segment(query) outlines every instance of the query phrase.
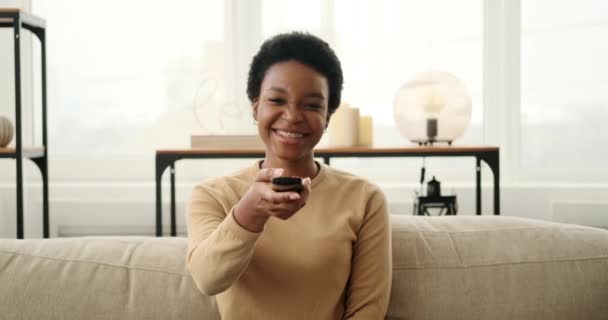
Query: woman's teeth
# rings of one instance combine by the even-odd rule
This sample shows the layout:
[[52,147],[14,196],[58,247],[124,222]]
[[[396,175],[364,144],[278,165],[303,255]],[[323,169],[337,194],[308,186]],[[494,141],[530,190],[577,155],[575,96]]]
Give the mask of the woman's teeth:
[[304,134],[293,132],[286,131],[282,130],[276,130],[277,133],[282,136],[290,138],[300,138],[304,137]]

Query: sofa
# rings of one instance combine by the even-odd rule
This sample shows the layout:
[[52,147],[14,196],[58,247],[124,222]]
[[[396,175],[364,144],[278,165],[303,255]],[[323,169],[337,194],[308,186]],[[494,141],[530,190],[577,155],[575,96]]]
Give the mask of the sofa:
[[[472,216],[428,217],[393,215],[391,219],[393,247],[393,281],[390,305],[385,319],[530,319],[608,319],[608,231],[594,228],[503,216]],[[198,291],[190,276],[185,263],[186,238],[122,237],[70,238],[20,240],[0,239],[0,319],[220,319],[214,300]]]

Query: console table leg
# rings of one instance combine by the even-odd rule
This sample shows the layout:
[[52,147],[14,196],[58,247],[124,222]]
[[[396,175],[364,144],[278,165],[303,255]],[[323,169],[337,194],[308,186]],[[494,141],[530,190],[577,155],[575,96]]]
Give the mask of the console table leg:
[[44,169],[42,172],[43,186],[43,238],[49,238],[50,236],[49,198],[48,189],[49,188],[48,181],[48,156],[49,152],[48,148],[47,131],[47,94],[46,71],[46,39],[45,30],[41,29],[37,34],[41,43],[41,78],[42,108],[42,141],[44,148],[44,156],[41,162]]
[[161,238],[163,234],[162,227],[162,196],[161,192],[162,188],[162,175],[164,170],[164,166],[161,170],[161,164],[160,164],[157,155],[156,164],[155,176],[156,182],[156,236]]
[[499,171],[498,166],[494,174],[494,215],[500,215],[500,194],[499,189],[500,191],[499,183],[500,185]]
[[17,239],[24,239],[23,192],[23,168],[22,145],[21,111],[21,87],[20,44],[21,18],[17,17],[13,20],[14,40],[14,61],[15,83],[15,123],[16,163],[16,177],[17,183],[16,187],[17,231]]
[[174,237],[177,235],[176,230],[176,217],[175,188],[175,165],[173,162],[170,167],[171,187],[171,236]]
[[50,230],[49,203],[48,180],[47,163],[47,159],[45,156],[44,160],[44,166],[45,168],[43,172],[41,170],[43,182],[42,188],[43,186],[42,194],[43,192],[43,238],[50,238]]
[[23,197],[23,175],[22,160],[21,155],[18,155],[16,159],[16,172],[16,205],[17,209],[16,213],[17,225],[17,229],[16,233],[17,235],[17,239],[24,239],[24,220]]
[[481,191],[481,161],[479,157],[476,157],[476,215],[481,215],[482,206]]

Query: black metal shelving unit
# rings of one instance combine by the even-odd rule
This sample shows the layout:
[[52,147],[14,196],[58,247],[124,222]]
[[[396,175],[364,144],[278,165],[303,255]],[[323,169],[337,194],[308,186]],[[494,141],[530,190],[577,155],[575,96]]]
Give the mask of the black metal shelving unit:
[[[47,99],[46,76],[46,42],[45,21],[42,19],[17,9],[0,9],[0,28],[13,28],[14,52],[15,96],[15,148],[0,148],[0,158],[16,159],[16,197],[17,239],[24,239],[23,168],[23,158],[30,159],[39,168],[42,177],[43,205],[43,238],[49,238],[48,166],[47,123]],[[20,40],[23,29],[29,30],[38,38],[41,44],[42,120],[42,146],[29,148],[24,148],[22,138],[22,126],[21,75],[21,45]]]

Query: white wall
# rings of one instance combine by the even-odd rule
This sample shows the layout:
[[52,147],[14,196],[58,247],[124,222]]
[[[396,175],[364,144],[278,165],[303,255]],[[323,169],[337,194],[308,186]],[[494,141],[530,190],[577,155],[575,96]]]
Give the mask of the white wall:
[[[102,177],[89,181],[78,180],[56,169],[56,160],[50,158],[50,195],[51,235],[56,236],[66,236],[112,234],[132,234],[153,235],[155,218],[154,185],[152,181],[153,165],[153,154],[136,168],[128,169],[139,172],[136,176],[146,178],[136,181],[115,182],[103,181]],[[512,149],[508,158],[503,151],[501,169],[503,180],[501,191],[501,207],[503,215],[515,216],[608,227],[608,184],[601,182],[590,184],[563,182],[536,184],[513,180],[513,167],[517,158]],[[506,108],[512,105],[504,98],[512,95],[505,91],[505,81],[501,77],[514,76],[501,72],[493,72],[498,78],[486,79],[488,85],[485,104],[501,111],[485,119],[487,144],[514,145],[507,140],[516,139],[507,132],[519,132],[504,127]],[[0,237],[15,238],[15,216],[14,161],[2,159],[0,163]],[[395,177],[391,182],[381,180],[377,182],[386,190],[392,213],[411,214],[414,185],[396,181],[416,181],[417,166],[407,168],[396,166]],[[26,237],[40,237],[42,228],[41,219],[41,196],[39,172],[29,161],[24,161],[27,185],[25,196],[25,213]],[[14,117],[13,78],[11,34],[7,28],[0,33],[0,114],[8,113],[10,117]],[[451,172],[438,172],[438,177],[444,182],[443,189],[447,191],[453,189],[459,194],[460,214],[472,214],[474,210],[474,191],[472,169],[466,164],[451,168]],[[194,182],[205,177],[194,168],[184,170],[178,164],[178,229],[183,234],[185,227],[183,222],[184,206]],[[383,179],[392,173],[383,167],[363,168],[365,164],[358,165],[354,164],[344,168],[374,179]],[[485,61],[488,66],[501,66],[503,71],[518,68],[510,68],[512,61],[498,54],[486,53],[484,57],[495,57],[498,61]],[[492,196],[489,176],[484,174],[484,212],[489,213],[492,207]],[[168,232],[168,184],[165,178],[163,193],[164,197],[164,231]],[[13,7],[30,8],[29,1],[0,1],[0,7]],[[31,61],[31,38],[23,42],[23,61]],[[489,47],[499,50],[506,40],[500,37],[488,37]],[[31,95],[24,94],[25,119],[31,119]],[[490,30],[503,28],[501,19],[488,19]],[[217,173],[232,171],[238,167],[220,166],[207,171]],[[32,92],[31,79],[24,79],[24,92]],[[31,121],[25,127],[26,141],[31,141]],[[24,75],[31,75],[31,64],[24,63]],[[125,169],[116,163],[116,173]],[[90,166],[94,172],[96,164],[92,161]]]
[[[154,185],[150,183],[51,183],[52,194],[50,207],[52,236],[123,235],[155,235],[155,218]],[[608,185],[504,185],[501,189],[501,210],[504,215],[580,224],[608,228],[608,201],[605,197],[608,192]],[[40,184],[32,182],[26,190],[27,199],[25,211],[26,238],[42,237]],[[412,214],[413,190],[418,186],[411,184],[380,183],[389,198],[391,212],[398,214]],[[15,238],[14,195],[14,188],[3,183],[0,187],[0,205],[1,210],[0,238]],[[474,186],[470,183],[442,186],[447,191],[453,188],[458,195],[460,208],[459,214],[470,215],[474,213]],[[177,209],[178,231],[181,235],[185,234],[184,216],[186,203],[194,182],[177,182]],[[492,192],[491,183],[483,183],[483,212],[489,215],[492,211]],[[164,223],[164,231],[168,234],[169,227],[168,174],[163,185]]]

